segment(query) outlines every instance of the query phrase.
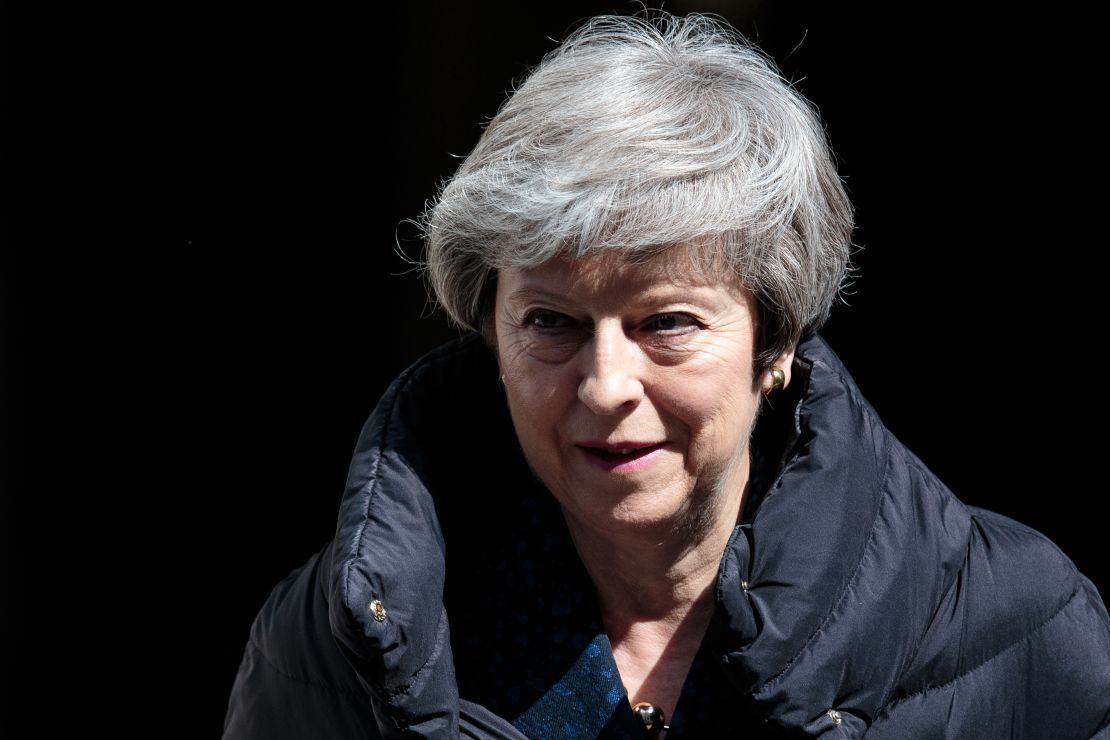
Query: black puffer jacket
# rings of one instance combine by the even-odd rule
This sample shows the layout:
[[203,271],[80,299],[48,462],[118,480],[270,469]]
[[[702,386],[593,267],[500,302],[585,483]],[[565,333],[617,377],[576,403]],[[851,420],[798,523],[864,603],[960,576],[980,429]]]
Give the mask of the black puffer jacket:
[[[745,512],[721,563],[716,613],[672,722],[671,738],[711,736],[921,738],[1110,738],[1110,620],[1096,590],[1050,542],[1020,523],[963,505],[883,426],[830,349],[816,337],[799,346],[792,384],[763,411],[753,440],[754,470]],[[334,542],[276,588],[254,624],[232,695],[225,730],[227,739],[419,737],[633,737],[637,732],[581,569],[556,506],[533,479],[519,453],[488,350],[473,336],[432,352],[397,379],[369,419],[354,456]]]

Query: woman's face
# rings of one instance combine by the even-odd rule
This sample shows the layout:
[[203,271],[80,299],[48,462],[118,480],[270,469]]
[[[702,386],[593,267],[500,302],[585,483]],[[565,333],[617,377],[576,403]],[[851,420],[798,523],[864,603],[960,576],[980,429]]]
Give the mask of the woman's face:
[[644,528],[660,528],[662,532],[712,526],[722,514],[735,516],[747,477],[747,442],[758,410],[760,384],[753,374],[756,304],[751,294],[723,270],[696,270],[681,246],[639,263],[604,254],[574,261],[556,259],[535,268],[509,268],[499,272],[495,308],[497,352],[515,428],[526,459],[574,523],[609,535]]

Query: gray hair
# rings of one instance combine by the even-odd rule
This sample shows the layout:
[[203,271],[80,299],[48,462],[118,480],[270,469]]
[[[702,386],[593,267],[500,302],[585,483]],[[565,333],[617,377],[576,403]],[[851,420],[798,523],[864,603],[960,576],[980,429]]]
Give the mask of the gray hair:
[[817,114],[768,59],[727,25],[704,16],[677,17],[660,12],[649,17],[604,16],[592,19],[547,56],[501,107],[466,160],[423,216],[427,269],[434,293],[451,318],[464,327],[488,333],[498,268],[536,266],[559,254],[575,259],[597,250],[620,250],[638,258],[680,243],[712,244],[712,258],[735,272],[760,303],[760,344],[755,366],[760,369],[824,322],[847,271],[853,216]]

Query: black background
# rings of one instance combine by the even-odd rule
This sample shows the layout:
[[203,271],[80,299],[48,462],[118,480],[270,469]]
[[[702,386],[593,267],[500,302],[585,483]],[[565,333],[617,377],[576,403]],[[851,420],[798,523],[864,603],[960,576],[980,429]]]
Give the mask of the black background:
[[[216,735],[250,622],[272,586],[330,539],[349,457],[361,424],[392,377],[425,350],[454,334],[429,307],[420,279],[397,253],[420,254],[411,220],[470,148],[514,81],[584,16],[638,6],[601,3],[423,3],[384,8],[326,3],[289,6],[166,2],[107,10],[43,3],[31,19],[4,8],[8,138],[8,203],[2,258],[4,471],[4,736],[17,717],[42,734],[199,737]],[[1089,124],[1089,20],[1053,4],[1032,15],[918,3],[866,10],[855,3],[675,2],[668,9],[720,12],[763,46],[821,111],[857,211],[858,278],[824,332],[889,426],[966,502],[997,510],[1046,532],[1106,592],[1110,577],[1099,549],[1090,463]]]

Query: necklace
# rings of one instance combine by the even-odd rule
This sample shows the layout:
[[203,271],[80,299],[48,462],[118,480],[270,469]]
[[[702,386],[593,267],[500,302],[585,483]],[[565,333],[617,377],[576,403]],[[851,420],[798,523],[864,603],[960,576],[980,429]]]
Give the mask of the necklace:
[[645,731],[649,737],[655,737],[668,730],[669,726],[665,722],[665,717],[663,711],[658,707],[648,702],[640,702],[631,708],[643,724]]

